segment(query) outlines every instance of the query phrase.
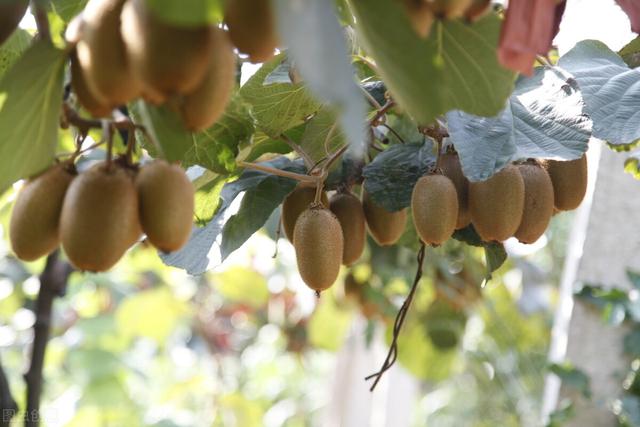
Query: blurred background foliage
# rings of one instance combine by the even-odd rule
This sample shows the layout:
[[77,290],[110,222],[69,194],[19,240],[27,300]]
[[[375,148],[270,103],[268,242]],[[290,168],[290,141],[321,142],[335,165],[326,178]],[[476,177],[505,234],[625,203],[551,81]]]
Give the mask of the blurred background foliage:
[[[218,268],[197,278],[163,264],[154,250],[143,243],[134,248],[113,271],[103,274],[72,274],[65,298],[56,299],[51,340],[46,354],[43,411],[45,425],[84,426],[296,426],[319,425],[330,398],[336,354],[341,349],[356,318],[366,319],[368,343],[383,335],[390,342],[393,319],[412,282],[416,270],[415,251],[404,247],[380,248],[370,241],[364,258],[351,269],[344,269],[337,284],[317,299],[298,277],[293,248],[285,239],[279,239],[274,259],[276,214],[266,226]],[[511,257],[483,287],[485,252],[453,240],[439,248],[427,248],[424,276],[399,341],[399,365],[421,380],[421,396],[413,416],[415,426],[513,426],[534,425],[539,415],[551,323],[560,272],[571,214],[556,215],[545,239],[534,248],[507,244]],[[44,262],[23,263],[10,256],[4,232],[0,253],[0,354],[17,402],[24,409],[24,372],[35,319],[33,309]],[[14,190],[2,198],[1,222],[5,231]]]

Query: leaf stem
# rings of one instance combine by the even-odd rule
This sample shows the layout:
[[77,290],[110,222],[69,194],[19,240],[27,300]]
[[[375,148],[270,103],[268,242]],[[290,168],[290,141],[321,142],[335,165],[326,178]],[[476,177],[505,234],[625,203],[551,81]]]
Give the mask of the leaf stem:
[[267,173],[292,179],[302,182],[311,183],[317,184],[319,178],[317,177],[295,173],[257,164],[241,161],[237,163],[240,167],[252,169]]
[[51,42],[51,38],[50,27],[48,18],[46,8],[48,1],[46,0],[31,0],[31,9],[33,12],[34,20],[35,18],[39,38]]
[[309,155],[302,149],[303,148],[285,134],[280,134],[280,138],[290,146],[303,160],[308,170],[310,170],[313,166],[313,162]]

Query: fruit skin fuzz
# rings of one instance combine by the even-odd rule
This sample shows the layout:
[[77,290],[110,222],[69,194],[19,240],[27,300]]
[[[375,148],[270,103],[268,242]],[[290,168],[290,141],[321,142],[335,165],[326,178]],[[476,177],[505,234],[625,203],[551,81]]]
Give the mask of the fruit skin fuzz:
[[411,205],[414,225],[422,241],[427,244],[434,245],[440,245],[451,237],[455,229],[458,216],[458,198],[455,186],[451,180],[444,175],[432,174],[421,177],[414,186]]
[[339,221],[343,232],[344,242],[343,256],[342,263],[347,266],[354,264],[361,256],[364,250],[366,237],[366,221],[362,204],[356,196],[349,192],[337,193],[332,196],[330,200],[330,209]]
[[[298,186],[289,194],[285,198],[282,205],[282,213],[281,217],[284,232],[289,241],[293,243],[294,239],[294,230],[297,221],[302,212],[309,208],[314,201],[315,198],[316,188],[307,184],[298,184]],[[326,194],[323,190],[321,198],[322,205],[325,207],[329,207],[329,202]]]
[[316,206],[305,210],[299,217],[294,230],[294,245],[299,273],[305,283],[312,289],[319,292],[328,288],[337,280],[343,257],[343,250],[344,240],[340,223],[334,214],[326,208]]
[[522,164],[517,166],[523,178],[525,186],[525,196],[523,214],[520,226],[514,235],[521,243],[533,243],[539,239],[544,233],[548,226],[553,214],[554,204],[554,191],[551,179],[545,169],[537,164]]
[[389,246],[395,244],[400,238],[404,232],[407,221],[407,209],[403,209],[399,211],[391,212],[387,210],[375,203],[367,192],[363,190],[363,207],[369,232],[375,241],[381,246]]
[[575,209],[580,205],[586,194],[587,189],[588,175],[587,158],[585,153],[581,158],[569,161],[560,161],[550,160],[546,162],[545,166],[553,184],[554,194],[554,205],[556,209],[562,211]]

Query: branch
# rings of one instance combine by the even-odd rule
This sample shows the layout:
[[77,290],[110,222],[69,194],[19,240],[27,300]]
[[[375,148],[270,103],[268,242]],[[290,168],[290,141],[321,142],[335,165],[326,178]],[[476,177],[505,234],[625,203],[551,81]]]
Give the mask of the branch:
[[237,163],[240,167],[252,169],[271,174],[279,176],[285,177],[303,182],[312,183],[317,184],[319,178],[300,174],[283,170],[248,162],[241,161]]
[[42,374],[46,348],[49,338],[53,302],[56,297],[64,295],[66,289],[67,279],[73,270],[69,263],[59,260],[59,249],[48,256],[45,267],[40,277],[40,288],[36,303],[36,320],[34,326],[34,336],[31,354],[31,360],[29,368],[24,377],[27,388],[27,405],[25,415],[25,427],[38,427],[40,419],[40,402],[43,381]]
[[373,391],[384,373],[392,367],[397,358],[398,347],[397,343],[405,318],[407,314],[417,288],[417,286],[422,276],[423,264],[425,253],[425,245],[422,241],[417,257],[418,266],[412,287],[407,297],[403,303],[396,316],[393,329],[393,336],[391,345],[385,361],[379,371],[366,377],[365,380],[367,380],[375,378],[375,379],[369,391]]
[[3,368],[0,363],[0,426],[1,427],[9,427],[11,423],[11,419],[15,416],[18,410],[18,406],[11,393],[9,383]]
[[395,103],[396,102],[391,99],[389,99],[376,113],[373,118],[369,121],[370,126],[377,126],[379,125],[382,118],[390,109],[396,105]]
[[38,31],[38,35],[41,39],[51,41],[50,27],[46,8],[47,0],[31,0],[31,9],[35,19]]
[[281,134],[280,138],[290,146],[303,160],[308,170],[313,166],[313,162],[309,155],[302,149],[303,148],[285,134]]

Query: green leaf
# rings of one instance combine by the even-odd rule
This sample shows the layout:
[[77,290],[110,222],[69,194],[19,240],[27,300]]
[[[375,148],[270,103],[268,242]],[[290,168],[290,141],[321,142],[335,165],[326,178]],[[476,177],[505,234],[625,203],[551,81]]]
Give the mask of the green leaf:
[[492,273],[494,272],[503,265],[507,258],[507,254],[502,243],[490,242],[486,242],[481,239],[472,225],[466,227],[455,231],[452,237],[457,240],[472,246],[479,247],[483,247],[485,251],[485,258],[487,271],[485,277],[486,281],[492,279]]
[[640,78],[640,69],[630,69],[621,58],[604,44],[598,41],[589,40],[580,42],[570,51],[560,58],[558,65],[572,74],[577,82],[585,102],[585,111],[593,121],[593,136],[616,145],[633,143],[640,138],[640,120],[638,120],[638,111],[640,111],[640,87],[637,83]]
[[61,18],[65,21],[68,22],[75,16],[79,14],[84,8],[88,0],[51,0],[51,2],[54,12]]
[[0,46],[0,79],[5,72],[13,66],[13,65],[28,48],[33,37],[25,30],[18,28],[5,43]]
[[273,60],[263,65],[245,84],[240,90],[241,97],[251,105],[251,112],[256,121],[256,127],[271,137],[277,137],[287,130],[302,124],[306,118],[314,113],[320,108],[320,104],[311,96],[302,83],[295,84],[289,83],[281,83],[265,84],[266,77],[279,66],[286,56],[282,53]]
[[242,267],[234,267],[228,269],[222,273],[216,274],[213,278],[213,282],[217,290],[229,301],[248,305],[254,308],[260,308],[267,304],[270,295],[267,285],[266,279],[256,271]]
[[640,66],[640,37],[636,37],[636,38],[623,47],[618,53],[626,64],[631,68],[635,68]]
[[301,148],[309,155],[315,163],[327,157],[345,144],[343,133],[338,122],[338,117],[336,113],[328,107],[323,107],[307,124],[300,143]]
[[161,20],[169,24],[188,27],[209,24],[213,24],[221,22],[223,17],[223,0],[182,0],[177,2],[174,0],[146,0],[149,7]]
[[470,181],[483,181],[515,160],[530,158],[560,158],[570,160],[580,158],[587,149],[591,128],[591,121],[583,112],[584,104],[581,94],[571,82],[571,77],[557,70],[539,67],[535,71],[532,77],[520,77],[504,111],[496,117],[488,118],[480,117],[457,111],[449,112],[446,116],[451,140],[459,155],[464,174]]
[[549,370],[560,378],[564,384],[577,390],[586,398],[591,398],[590,381],[589,376],[579,369],[567,362],[562,364],[552,364],[549,366]]
[[224,227],[222,233],[221,253],[223,261],[234,251],[238,248],[266,223],[273,211],[281,204],[284,199],[296,186],[296,182],[292,179],[281,177],[273,177],[263,181],[253,188],[245,192],[238,213],[229,218]]
[[[188,243],[181,250],[168,254],[161,253],[160,256],[165,264],[176,267],[185,269],[189,274],[196,275],[202,274],[208,269],[222,262],[222,254],[219,239],[228,217],[227,210],[233,201],[243,192],[249,191],[267,180],[279,180],[283,178],[261,172],[247,169],[240,176],[237,180],[225,184],[220,195],[221,202],[214,217],[205,227],[194,229]],[[280,157],[260,164],[267,166],[299,173],[304,173],[304,167],[298,163],[293,162],[285,157]]]
[[285,141],[278,139],[274,139],[264,135],[264,137],[259,139],[254,134],[253,142],[251,146],[251,150],[244,161],[253,162],[265,154],[271,153],[278,154],[288,154],[293,150]]
[[498,63],[496,53],[501,24],[500,18],[493,13],[472,24],[459,20],[437,20],[428,38],[422,40],[413,30],[401,2],[390,0],[349,0],[356,19],[356,28],[367,51],[374,59],[384,82],[400,105],[420,124],[431,124],[437,116],[456,109],[483,116],[493,116],[500,112],[513,87],[514,73],[502,68]]
[[336,118],[354,157],[363,157],[367,137],[366,131],[366,115],[367,107],[362,93],[355,80],[355,70],[350,61],[350,51],[345,34],[337,16],[335,3],[331,1],[317,1],[275,0],[274,4],[277,18],[278,30],[283,42],[288,48],[287,54],[294,59],[296,68],[306,85],[316,98],[327,103],[336,114]]
[[417,180],[435,165],[435,158],[432,143],[411,143],[394,145],[385,151],[377,155],[373,161],[364,168],[363,172],[365,189],[376,203],[391,211],[398,211],[410,205],[413,188]]
[[4,75],[0,81],[0,168],[2,172],[0,180],[0,192],[5,190],[15,181],[35,174],[45,169],[53,163],[58,133],[59,116],[62,100],[65,53],[44,41],[37,41],[24,54]]
[[166,106],[160,107],[150,105],[143,101],[138,101],[133,105],[132,112],[137,119],[142,122],[160,146],[161,152],[150,141],[143,139],[145,147],[155,156],[162,156],[171,161],[182,161],[184,166],[199,165],[217,173],[226,174],[235,170],[239,144],[249,140],[254,131],[253,122],[246,105],[238,97],[234,97],[227,106],[224,114],[211,128],[195,134],[188,132],[184,127],[178,115]]
[[196,222],[200,225],[204,225],[212,219],[221,203],[219,197],[222,189],[228,180],[227,176],[217,176],[211,181],[197,189],[195,193],[195,212]]

